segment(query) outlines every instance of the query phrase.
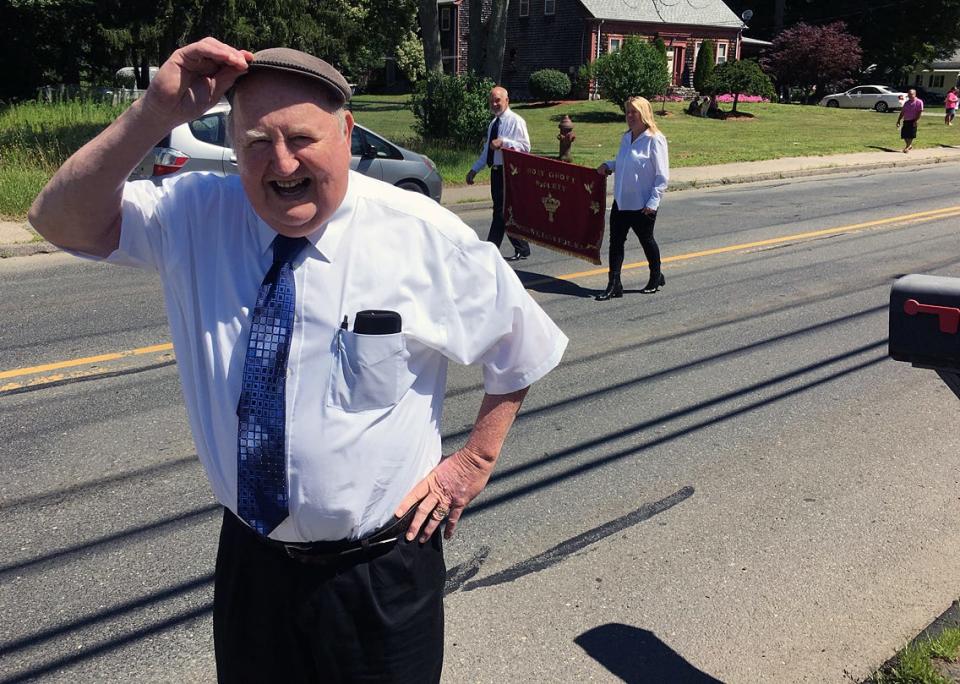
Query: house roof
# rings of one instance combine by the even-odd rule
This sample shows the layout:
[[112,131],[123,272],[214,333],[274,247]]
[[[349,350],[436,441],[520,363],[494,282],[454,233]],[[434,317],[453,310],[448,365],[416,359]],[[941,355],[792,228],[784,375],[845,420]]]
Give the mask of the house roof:
[[932,70],[947,70],[960,69],[960,51],[957,51],[951,56],[945,59],[937,60],[933,60],[930,66]]
[[579,0],[594,18],[608,20],[714,26],[739,29],[744,26],[740,18],[721,0]]

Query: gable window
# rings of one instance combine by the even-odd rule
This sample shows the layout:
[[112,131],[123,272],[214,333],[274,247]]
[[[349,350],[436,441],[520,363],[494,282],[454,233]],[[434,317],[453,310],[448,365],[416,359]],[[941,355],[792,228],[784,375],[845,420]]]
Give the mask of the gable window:
[[716,55],[716,64],[724,64],[727,60],[727,52],[728,44],[724,43],[718,43],[716,47],[717,50]]
[[608,47],[607,52],[612,53],[618,51],[622,47],[623,41],[623,37],[608,37]]
[[440,11],[440,31],[449,31],[451,22],[451,7],[442,7]]
[[544,15],[550,16],[555,15],[556,7],[556,0],[545,0],[544,7]]
[[530,0],[519,0],[519,17],[529,17],[529,12]]

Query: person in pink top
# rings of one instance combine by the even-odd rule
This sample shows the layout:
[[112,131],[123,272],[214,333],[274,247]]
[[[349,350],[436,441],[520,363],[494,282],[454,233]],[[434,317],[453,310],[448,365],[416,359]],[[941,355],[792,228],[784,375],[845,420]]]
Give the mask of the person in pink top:
[[917,97],[916,90],[911,88],[907,94],[907,100],[903,105],[897,120],[897,126],[901,131],[901,138],[905,141],[904,153],[908,153],[912,149],[913,143],[917,135],[918,123],[923,111],[924,107],[923,101]]
[[945,124],[949,126],[951,125],[955,115],[960,96],[958,96],[956,87],[952,87],[948,92],[945,99]]

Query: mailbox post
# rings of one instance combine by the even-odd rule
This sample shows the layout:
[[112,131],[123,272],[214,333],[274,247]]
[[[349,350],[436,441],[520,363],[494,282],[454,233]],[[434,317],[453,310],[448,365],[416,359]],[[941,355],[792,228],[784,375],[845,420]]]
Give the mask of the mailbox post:
[[895,282],[891,290],[889,316],[889,354],[895,360],[908,362],[917,367],[935,370],[948,387],[960,398],[960,278],[919,275],[914,274],[902,277]]

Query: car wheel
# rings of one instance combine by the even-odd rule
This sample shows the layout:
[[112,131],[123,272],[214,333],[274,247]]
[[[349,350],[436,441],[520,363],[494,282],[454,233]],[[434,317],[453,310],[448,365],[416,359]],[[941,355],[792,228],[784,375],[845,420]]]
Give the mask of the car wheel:
[[427,193],[426,189],[421,185],[414,181],[406,180],[408,181],[402,181],[396,184],[396,187],[406,190],[420,193],[426,195]]
[[826,106],[828,107],[835,108],[839,108],[839,101],[835,99],[830,99],[832,100],[827,101]]
[[880,113],[884,113],[889,110],[889,106],[885,102],[881,101],[874,106],[875,110]]

